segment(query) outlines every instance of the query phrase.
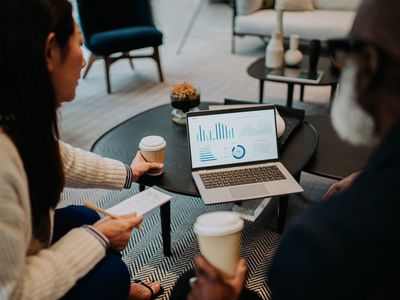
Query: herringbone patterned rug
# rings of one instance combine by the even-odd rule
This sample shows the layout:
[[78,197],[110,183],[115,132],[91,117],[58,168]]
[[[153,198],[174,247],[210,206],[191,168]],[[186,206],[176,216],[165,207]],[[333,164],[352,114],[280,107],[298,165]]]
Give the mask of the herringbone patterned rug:
[[[133,278],[149,279],[160,281],[166,291],[159,299],[168,299],[173,286],[180,274],[193,267],[192,260],[198,252],[198,247],[195,235],[192,229],[193,224],[197,216],[210,211],[227,210],[231,208],[232,204],[205,206],[199,198],[174,195],[171,204],[171,239],[173,256],[168,258],[163,255],[159,209],[157,209],[145,216],[142,232],[135,231],[124,253],[124,259]],[[271,203],[258,219],[254,222],[245,222],[242,241],[242,256],[246,259],[249,269],[249,275],[247,284],[248,288],[259,292],[260,296],[265,299],[269,299],[269,291],[266,284],[266,275],[267,269],[278,242],[278,235],[274,232],[275,226],[276,203]],[[63,205],[74,204],[80,204],[83,200],[91,199],[98,205],[106,208],[131,195],[138,192],[138,187],[136,186],[129,191],[81,190],[67,189],[63,196]]]
[[[182,273],[193,267],[192,259],[199,252],[196,238],[192,228],[197,216],[207,212],[231,209],[232,204],[205,206],[200,198],[171,194],[175,197],[171,201],[171,227],[172,257],[164,257],[163,253],[159,209],[155,210],[146,215],[143,225],[144,230],[140,232],[135,231],[124,253],[124,259],[133,278],[148,279],[160,281],[166,292],[158,299],[168,299],[175,282]],[[270,295],[266,280],[268,268],[279,240],[279,235],[275,232],[276,224],[277,203],[272,200],[254,223],[246,221],[242,239],[242,256],[246,259],[249,269],[249,274],[246,286],[250,289],[258,292],[263,299],[269,299]],[[90,190],[66,189],[63,194],[60,206],[64,206],[72,204],[80,204],[86,200],[92,201],[100,207],[107,208],[138,192],[138,186],[134,185],[130,190],[114,191],[96,189]],[[316,199],[333,181],[318,178],[318,188],[313,186],[317,177],[302,173],[302,184],[305,188],[305,195],[310,198]],[[305,206],[295,195],[289,199],[289,216],[299,212]]]

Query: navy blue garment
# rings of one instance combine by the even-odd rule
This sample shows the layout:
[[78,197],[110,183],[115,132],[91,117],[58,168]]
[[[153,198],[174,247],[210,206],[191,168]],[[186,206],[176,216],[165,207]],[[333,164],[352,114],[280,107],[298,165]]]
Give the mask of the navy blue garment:
[[363,174],[346,190],[334,197],[312,208],[298,219],[288,230],[281,242],[269,273],[269,283],[273,300],[287,299],[306,300],[319,299],[400,299],[400,191],[400,123],[393,127],[373,154]]
[[[116,300],[127,300],[130,288],[130,275],[126,265],[122,260],[121,253],[110,248],[103,259],[84,277],[79,280],[76,284],[62,299],[65,300],[82,300],[86,299],[107,300],[111,299]],[[72,229],[84,225],[91,225],[100,219],[99,215],[95,212],[83,206],[69,206],[65,208],[55,210],[54,223],[53,243],[55,242]]]

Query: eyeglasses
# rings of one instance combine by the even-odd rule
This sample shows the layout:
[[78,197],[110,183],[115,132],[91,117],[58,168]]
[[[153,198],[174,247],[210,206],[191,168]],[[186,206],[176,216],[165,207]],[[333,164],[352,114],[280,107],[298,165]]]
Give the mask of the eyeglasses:
[[327,44],[329,52],[331,56],[331,60],[334,66],[338,67],[339,69],[343,68],[347,61],[350,54],[357,52],[364,48],[367,44],[367,43],[360,41],[348,37],[344,38],[333,39],[327,40]]
[[368,46],[374,47],[378,53],[380,61],[383,59],[387,61],[400,63],[389,54],[377,44],[375,43],[364,41],[354,39],[350,37],[334,39],[327,40],[327,44],[333,65],[340,69],[345,65],[350,55],[351,54],[356,53],[363,50]]

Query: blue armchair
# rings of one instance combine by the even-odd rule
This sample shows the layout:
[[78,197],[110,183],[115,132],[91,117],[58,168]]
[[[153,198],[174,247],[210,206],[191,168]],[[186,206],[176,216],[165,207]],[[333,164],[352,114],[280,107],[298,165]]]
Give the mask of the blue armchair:
[[[151,58],[155,60],[157,64],[160,81],[163,81],[163,77],[158,48],[162,43],[163,34],[154,26],[149,0],[114,0],[110,1],[100,0],[77,0],[77,6],[80,25],[85,41],[85,46],[91,51],[91,55],[84,73],[83,78],[85,78],[94,61],[98,59],[104,59],[106,76],[107,89],[108,93],[111,93],[110,77],[109,72],[111,64],[116,61],[123,58],[128,59],[133,70],[132,59],[141,58]],[[131,55],[130,51],[147,47],[152,47],[154,52],[150,55]],[[112,55],[119,53],[119,55]]]

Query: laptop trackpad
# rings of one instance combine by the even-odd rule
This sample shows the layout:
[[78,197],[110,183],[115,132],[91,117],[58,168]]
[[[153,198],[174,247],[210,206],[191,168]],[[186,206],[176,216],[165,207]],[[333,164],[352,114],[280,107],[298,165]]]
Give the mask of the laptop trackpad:
[[236,199],[255,198],[259,198],[267,196],[269,193],[264,184],[254,184],[252,185],[241,186],[235,187],[230,187],[229,190],[230,191],[232,196]]

